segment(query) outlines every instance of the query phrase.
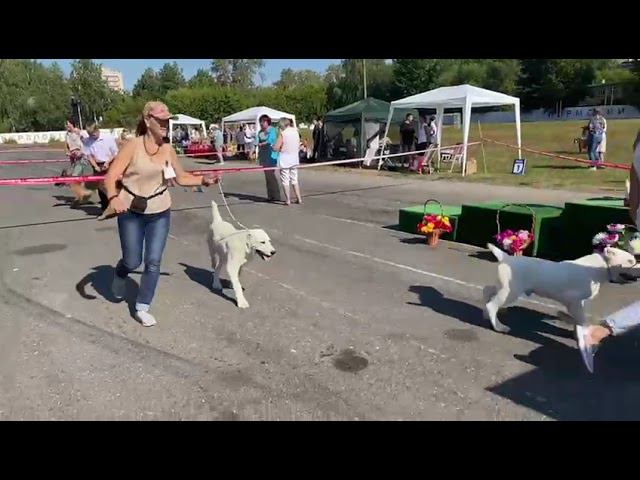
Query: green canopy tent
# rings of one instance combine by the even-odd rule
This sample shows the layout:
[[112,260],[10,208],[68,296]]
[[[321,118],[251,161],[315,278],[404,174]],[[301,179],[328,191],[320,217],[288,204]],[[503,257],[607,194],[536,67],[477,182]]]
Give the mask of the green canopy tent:
[[[378,135],[382,136],[387,122],[390,109],[390,103],[370,97],[332,111],[326,114],[324,123],[327,141],[330,146],[329,155],[333,157],[338,156],[340,151],[346,151],[348,155],[350,147],[355,152],[359,152],[360,156],[363,156],[369,142]],[[391,120],[392,124],[399,124],[404,120],[406,113],[417,113],[411,110],[394,110],[394,114]],[[342,133],[348,133],[348,130],[352,130],[356,146],[349,138],[345,144]]]

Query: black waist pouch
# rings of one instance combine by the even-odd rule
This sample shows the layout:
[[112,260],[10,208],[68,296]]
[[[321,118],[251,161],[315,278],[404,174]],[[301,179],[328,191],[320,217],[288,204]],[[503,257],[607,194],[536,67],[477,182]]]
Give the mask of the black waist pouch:
[[167,190],[167,186],[160,191],[150,196],[146,197],[140,196],[136,194],[131,191],[124,185],[123,186],[124,190],[128,193],[134,197],[129,208],[130,211],[140,214],[145,213],[148,205],[148,200],[149,200],[163,194]]

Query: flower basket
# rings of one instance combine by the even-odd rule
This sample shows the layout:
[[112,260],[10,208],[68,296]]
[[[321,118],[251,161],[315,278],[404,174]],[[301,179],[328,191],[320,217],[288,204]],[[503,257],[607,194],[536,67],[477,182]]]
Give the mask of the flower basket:
[[[447,233],[452,231],[452,227],[449,218],[444,215],[444,210],[442,204],[438,200],[432,199],[428,199],[424,204],[423,219],[421,223],[417,225],[418,234],[419,233],[426,235],[426,241],[428,246],[435,247],[439,243],[440,236],[443,232]],[[427,205],[430,203],[435,203],[439,205],[440,209],[440,214],[427,214]]]
[[608,224],[606,232],[601,232],[595,235],[592,240],[593,249],[594,253],[602,253],[606,247],[610,247],[619,248],[627,251],[635,256],[640,256],[640,233],[635,225],[629,224]]
[[[535,236],[534,237],[535,219],[535,213],[533,209],[526,205],[520,204],[506,204],[497,211],[496,218],[498,233],[495,237],[498,246],[508,253],[514,256],[522,256],[524,251],[533,243]],[[500,212],[511,206],[518,206],[528,209],[532,215],[532,224],[530,230],[519,230],[515,231],[508,229],[502,230],[500,223]]]

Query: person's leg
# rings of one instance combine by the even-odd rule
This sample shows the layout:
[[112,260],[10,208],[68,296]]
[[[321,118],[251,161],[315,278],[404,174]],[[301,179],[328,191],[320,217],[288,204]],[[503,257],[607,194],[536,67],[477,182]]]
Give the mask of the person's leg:
[[290,206],[290,184],[291,180],[290,176],[291,168],[283,168],[280,170],[280,174],[283,188],[285,197],[285,204]]
[[114,297],[120,299],[124,297],[125,281],[130,272],[134,271],[142,263],[142,259],[144,236],[144,224],[142,220],[141,215],[128,212],[117,217],[119,238],[121,246],[122,256],[116,266],[112,289]]
[[266,183],[267,189],[267,194],[269,201],[281,201],[280,184],[274,170],[270,170],[265,172]]
[[[160,266],[168,235],[170,226],[170,209],[164,212],[156,214],[145,215],[144,241],[145,245],[144,258],[145,267],[141,279],[140,286],[135,306],[138,317],[145,326],[150,326],[155,324],[155,319],[148,313],[153,299],[160,275]],[[146,314],[139,314],[143,312]]]
[[598,347],[603,340],[609,336],[618,336],[627,332],[640,326],[640,300],[621,309],[606,317],[600,325],[582,326],[580,325],[576,326],[576,335],[579,348],[585,365],[590,372],[593,373],[593,359]]
[[298,180],[298,170],[297,168],[293,168],[290,172],[290,181],[292,185],[297,199],[297,203],[301,205],[303,203]]
[[597,151],[601,141],[601,136],[597,135],[593,135],[589,150],[589,159],[591,160],[592,168],[596,168],[598,160],[598,153]]

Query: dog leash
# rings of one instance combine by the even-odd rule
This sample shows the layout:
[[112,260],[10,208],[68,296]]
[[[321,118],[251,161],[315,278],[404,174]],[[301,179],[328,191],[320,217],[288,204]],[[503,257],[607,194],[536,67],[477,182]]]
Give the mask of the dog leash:
[[218,182],[218,184],[219,190],[223,200],[224,205],[231,219],[239,226],[244,230],[248,231],[249,229],[237,220],[231,211],[228,205],[222,186],[222,178],[220,178]]

